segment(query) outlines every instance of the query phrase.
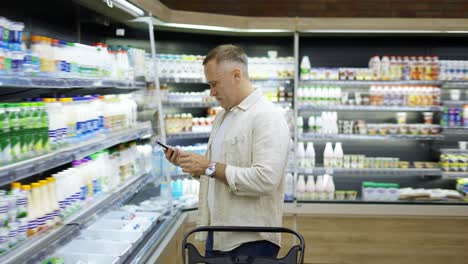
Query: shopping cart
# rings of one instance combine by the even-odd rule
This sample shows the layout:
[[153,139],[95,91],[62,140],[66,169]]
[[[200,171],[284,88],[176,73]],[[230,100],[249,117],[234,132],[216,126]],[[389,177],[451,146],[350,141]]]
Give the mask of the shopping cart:
[[[243,227],[221,226],[207,226],[193,229],[185,235],[182,245],[183,264],[197,264],[201,263],[206,264],[299,264],[303,264],[305,245],[302,235],[288,228],[276,227]],[[187,243],[187,239],[193,234],[199,232],[209,232],[207,231],[218,232],[251,232],[274,233],[287,233],[292,234],[299,239],[299,245],[296,245],[291,248],[286,256],[280,259],[264,257],[257,257],[255,258],[247,256],[241,256],[233,258],[229,256],[215,257],[203,257],[192,243]],[[186,252],[188,256],[188,262],[186,262]]]

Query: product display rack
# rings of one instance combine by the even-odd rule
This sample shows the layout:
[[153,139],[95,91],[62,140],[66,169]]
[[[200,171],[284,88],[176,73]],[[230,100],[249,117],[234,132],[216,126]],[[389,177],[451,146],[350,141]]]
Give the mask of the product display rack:
[[167,134],[167,138],[168,140],[185,139],[204,139],[209,137],[210,136],[210,132],[183,132],[181,133]]
[[97,214],[119,205],[133,195],[140,189],[148,183],[151,178],[149,174],[141,174],[143,175],[133,177],[127,180],[110,193],[104,194],[83,207],[69,217],[65,219],[62,224],[50,230],[45,230],[39,233],[20,244],[6,253],[0,256],[0,262],[5,264],[10,263],[33,263],[34,259],[42,259],[55,250],[55,248],[61,246],[60,240],[70,238],[70,234],[79,230],[81,226],[94,219]]
[[166,107],[185,108],[202,108],[215,107],[219,105],[217,102],[163,102],[163,106]]
[[418,81],[414,80],[402,81],[390,81],[370,80],[366,81],[350,80],[300,80],[300,85],[325,85],[348,86],[364,86],[362,87],[373,85],[420,85],[439,86],[445,83],[442,81]]
[[386,111],[391,112],[416,111],[414,112],[420,111],[424,112],[425,111],[437,112],[442,111],[443,107],[437,106],[429,106],[425,107],[421,106],[384,106],[362,105],[316,105],[308,103],[303,102],[298,105],[298,111],[302,112],[313,111]]
[[461,106],[466,105],[468,104],[468,100],[463,100],[465,101],[459,100],[460,101],[449,100],[445,100],[442,102],[443,106]]
[[408,80],[387,80],[389,81],[381,80],[328,80],[300,80],[300,85],[325,85],[348,86],[360,86],[364,87],[372,85],[407,85],[430,86],[440,86],[448,88],[464,88],[468,86],[468,81],[445,81],[441,80],[433,81]]
[[442,172],[439,168],[430,169],[426,169],[410,168],[406,169],[396,168],[332,168],[316,167],[314,168],[297,168],[297,173],[300,174],[315,174],[313,175],[332,174],[338,176],[350,176],[354,175],[367,176],[387,176],[396,177],[419,176],[442,176]]
[[[389,134],[383,135],[337,134],[333,135],[308,132],[307,126],[300,129],[295,125],[295,147],[300,142],[314,142],[316,162],[321,162],[323,147],[326,141],[334,143],[342,142],[345,155],[351,153],[357,153],[369,156],[397,157],[403,160],[418,161],[422,160],[433,161],[438,161],[438,149],[452,147],[457,144],[453,139],[465,140],[468,134],[464,128],[451,128],[441,127],[441,134],[431,135]],[[306,169],[295,166],[292,171],[294,176],[294,187],[296,187],[297,175],[321,175],[326,173],[334,176],[340,187],[351,186],[360,193],[358,186],[363,181],[370,181],[390,183],[400,183],[400,186],[411,186],[416,188],[433,184],[437,186],[454,186],[452,180],[459,177],[467,177],[468,175],[460,173],[450,175],[438,168],[428,169],[411,168],[407,169],[348,169],[340,168],[328,169],[322,168]],[[394,123],[395,114],[390,112],[408,112],[409,123],[422,123],[418,112],[434,112],[433,124],[438,124],[439,115],[446,107],[455,106],[460,107],[464,105],[466,101],[447,101],[442,98],[441,106],[406,106],[342,105],[316,104],[298,97],[295,92],[294,104],[295,120],[300,116],[305,120],[309,116],[321,111],[338,112],[338,120],[364,120],[370,123]],[[402,51],[382,43],[380,39],[366,36],[362,36],[366,41],[362,42],[363,47],[350,47],[351,42],[341,37],[330,37],[317,41],[316,36],[296,32],[295,56],[297,63],[301,62],[302,56],[309,55],[311,67],[322,68],[330,67],[337,68],[353,65],[357,67],[367,67],[367,62],[357,62],[357,55],[369,57],[368,49],[372,50],[372,41],[384,45],[385,53],[396,54]],[[296,81],[298,85],[294,88],[325,87],[340,87],[342,91],[356,92],[375,86],[440,86],[443,97],[450,88],[468,88],[468,81],[451,81],[439,80],[433,81],[411,80],[384,80],[305,80],[296,75]],[[430,201],[423,204],[431,204],[444,205],[450,203],[444,201],[440,202]],[[355,204],[371,204],[371,201],[355,200]],[[335,56],[333,52],[342,48],[347,51]],[[380,54],[379,48],[374,49],[375,54]],[[462,201],[456,204],[465,205]],[[323,201],[313,201],[318,204]],[[458,137],[449,137],[451,134]],[[462,151],[454,153],[465,153]]]
[[[200,84],[204,84],[209,85],[204,80],[197,78],[160,78],[160,83],[187,83]],[[289,84],[293,82],[295,80],[292,78],[271,78],[267,79],[251,79],[252,84],[263,84],[265,85],[273,83],[278,84]]]
[[357,199],[358,200],[300,200],[296,202],[299,204],[311,204],[315,203],[332,204],[363,204],[363,203],[371,205],[373,204],[376,205],[438,205],[436,204],[443,205],[459,205],[461,206],[466,205],[466,202],[458,201],[451,201],[435,200],[427,201],[409,200],[387,201],[365,201]]
[[340,140],[410,140],[425,141],[438,140],[442,140],[445,138],[441,135],[397,135],[399,134],[391,135],[370,135],[340,134],[332,135],[328,134],[310,133],[304,133],[299,135],[299,140],[302,141],[325,140],[335,140],[333,141]]
[[0,87],[31,88],[51,88],[60,89],[83,88],[105,88],[128,89],[144,89],[147,83],[141,82],[97,79],[64,78],[31,77],[11,76],[0,76]]
[[443,148],[438,150],[443,154],[468,154],[468,149],[463,149],[447,148]]
[[150,124],[146,123],[147,124],[140,124],[139,127],[99,135],[94,138],[79,144],[57,149],[47,154],[14,163],[0,167],[0,185],[4,185],[14,181],[18,181],[28,177],[56,167],[91,154],[118,144],[151,136],[152,132]]
[[442,134],[447,135],[459,135],[464,136],[468,135],[468,127],[464,126],[443,126],[442,129]]
[[468,172],[443,172],[442,175],[443,178],[446,179],[450,179],[467,178],[468,176]]
[[[154,181],[154,176],[163,176],[146,174],[130,179],[110,193],[104,194],[63,221],[63,225],[37,235],[0,256],[0,263],[31,263],[50,255],[56,249],[68,241],[79,236],[80,229],[97,219],[99,215],[122,204],[137,193],[150,182]],[[462,105],[467,101],[443,101],[443,106],[415,107],[406,106],[316,105],[300,102],[295,92],[302,85],[310,85],[325,86],[329,85],[340,86],[344,89],[356,87],[368,87],[372,85],[406,85],[439,86],[446,88],[468,88],[468,82],[460,81],[363,81],[339,80],[335,81],[321,80],[299,80],[300,46],[301,33],[296,32],[294,36],[295,78],[252,79],[253,85],[267,90],[281,84],[293,86],[294,102],[274,102],[274,104],[284,107],[293,107],[295,121],[300,113],[318,111],[367,112],[442,112],[445,106]],[[58,149],[44,155],[0,167],[0,182],[4,185],[40,173],[117,144],[133,140],[150,138],[153,132],[150,126],[146,126],[100,135],[82,144]],[[385,135],[324,135],[313,133],[302,133],[294,125],[294,147],[300,141],[314,141],[329,140],[334,142],[342,140],[385,147],[392,143],[387,141],[406,141],[410,144],[427,147],[432,145],[436,141],[444,143],[447,139],[444,135],[449,135],[455,130],[457,135],[466,136],[466,128],[443,128],[443,135]],[[317,167],[309,170],[295,166],[287,169],[295,174],[315,175],[329,173],[340,178],[348,177],[352,180],[356,176],[364,176],[379,182],[379,176],[398,179],[405,178],[440,178],[449,180],[460,177],[468,177],[467,173],[451,173],[443,172],[439,169],[384,169],[378,168],[372,169],[356,168],[350,169]],[[142,89],[147,85],[142,82],[127,82],[106,80],[26,77],[10,77],[0,76],[0,88],[52,88],[56,89],[91,88]],[[191,78],[155,78],[155,85],[158,92],[158,115],[161,132],[158,139],[165,143],[169,140],[192,140],[198,142],[206,142],[210,134],[209,132],[198,133],[192,132],[165,134],[163,116],[164,108],[205,108],[217,106],[217,102],[159,102],[159,83],[207,84],[203,80]],[[161,217],[160,221],[147,232],[140,242],[129,250],[127,258],[118,261],[125,263],[143,263],[159,245],[181,214],[178,209]],[[380,204],[384,206],[388,204],[441,205],[466,205],[462,202],[438,201],[398,201],[394,202],[378,201],[363,201],[358,199],[354,201],[323,200],[319,201],[293,201],[297,204],[316,203],[331,204],[335,203],[354,204]],[[440,148],[441,153],[467,153],[463,150],[459,150]],[[154,37],[151,37],[152,55],[155,63],[155,50]],[[167,176],[166,180],[171,178],[190,177],[186,174]],[[150,34],[154,34],[152,23],[148,23]],[[316,147],[317,153],[324,150],[320,147]],[[395,157],[402,153],[395,152]],[[380,120],[387,118],[382,116]]]

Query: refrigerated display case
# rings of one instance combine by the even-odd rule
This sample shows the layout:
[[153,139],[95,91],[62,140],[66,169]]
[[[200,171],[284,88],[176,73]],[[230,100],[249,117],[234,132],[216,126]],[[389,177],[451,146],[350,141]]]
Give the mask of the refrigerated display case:
[[[308,230],[307,224],[316,217],[341,223],[348,221],[362,227],[350,218],[361,217],[364,225],[377,217],[398,223],[400,217],[416,222],[429,219],[436,224],[445,224],[441,218],[467,219],[466,203],[452,192],[431,192],[430,189],[449,189],[461,195],[466,190],[464,182],[454,180],[466,176],[466,150],[458,148],[457,141],[467,141],[466,127],[454,117],[467,102],[467,93],[450,91],[468,88],[467,80],[453,80],[450,76],[439,79],[423,80],[342,80],[339,70],[329,72],[339,80],[304,80],[300,77],[302,56],[309,55],[311,67],[343,68],[347,76],[353,76],[354,69],[365,74],[370,70],[367,64],[374,53],[403,55],[436,53],[441,61],[467,59],[465,53],[452,48],[457,46],[457,38],[438,42],[434,37],[331,37],[298,32],[280,36],[215,36],[207,34],[160,31],[156,28],[157,51],[153,42],[145,50],[153,50],[154,59],[146,55],[146,71],[155,74],[156,78],[120,80],[116,79],[21,76],[0,76],[0,87],[9,90],[0,92],[0,99],[8,101],[46,95],[53,97],[100,93],[105,94],[118,94],[139,91],[133,95],[138,105],[138,120],[152,120],[124,129],[94,135],[79,143],[60,146],[40,155],[0,166],[0,185],[4,186],[15,181],[34,182],[44,175],[67,169],[70,163],[119,144],[131,141],[152,145],[156,139],[202,153],[210,134],[208,127],[193,129],[192,123],[168,129],[164,116],[188,113],[175,119],[188,121],[188,117],[207,117],[207,110],[218,105],[208,94],[209,85],[204,84],[201,60],[210,49],[221,43],[235,43],[243,47],[250,57],[252,84],[263,91],[266,97],[279,106],[290,111],[288,118],[292,130],[291,134],[295,142],[287,174],[291,174],[292,184],[287,191],[291,199],[284,207],[285,219],[299,230]],[[152,170],[125,179],[109,191],[99,195],[66,218],[58,225],[44,230],[11,248],[0,256],[0,263],[32,263],[56,257],[69,261],[96,261],[104,263],[140,263],[157,260],[165,246],[196,206],[197,185],[178,169],[165,162],[159,148],[154,148]],[[377,86],[402,88],[420,86],[441,89],[441,104],[370,104],[370,90]],[[298,186],[300,175],[315,176],[333,175],[333,186],[320,191],[328,196],[312,195],[303,176],[304,187],[300,190],[307,195],[299,197]],[[334,132],[322,132],[314,125],[307,124],[310,116],[322,117],[322,112],[337,112],[332,115],[323,115],[337,121],[352,121],[351,130],[339,129]],[[338,167],[325,162],[324,152],[326,141],[342,143],[343,166]],[[414,127],[415,134],[406,133],[413,127],[399,127],[399,113],[404,113],[405,121],[422,125],[430,115],[436,132],[428,134],[426,126]],[[146,39],[146,34],[136,28],[135,38],[116,39],[107,33],[105,43],[123,45]],[[296,155],[299,142],[314,142],[314,165],[309,165],[311,156],[300,157]],[[141,19],[143,27],[153,33],[152,19]],[[325,94],[323,89],[341,89],[341,95]],[[395,190],[401,187],[407,199],[395,198]],[[304,91],[308,89],[322,89],[321,97]],[[354,132],[353,126],[366,128],[366,133]],[[411,221],[410,226],[419,232],[425,231]],[[404,133],[390,133],[394,129],[408,131]],[[328,70],[320,69],[317,74],[326,74]]]

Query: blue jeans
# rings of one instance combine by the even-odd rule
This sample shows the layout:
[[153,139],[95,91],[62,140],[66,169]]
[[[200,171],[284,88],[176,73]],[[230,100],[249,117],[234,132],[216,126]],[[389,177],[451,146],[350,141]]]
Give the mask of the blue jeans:
[[234,249],[230,251],[225,252],[223,251],[213,250],[213,232],[208,232],[208,235],[206,243],[205,252],[205,257],[219,257],[226,256],[235,257],[239,256],[260,257],[267,257],[276,258],[280,249],[280,247],[273,243],[269,241],[264,240],[245,243]]

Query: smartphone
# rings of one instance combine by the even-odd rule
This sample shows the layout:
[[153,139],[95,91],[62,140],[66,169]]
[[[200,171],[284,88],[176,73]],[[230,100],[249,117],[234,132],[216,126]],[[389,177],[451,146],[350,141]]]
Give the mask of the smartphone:
[[169,148],[168,146],[158,141],[156,141],[156,143],[166,150],[170,149]]

